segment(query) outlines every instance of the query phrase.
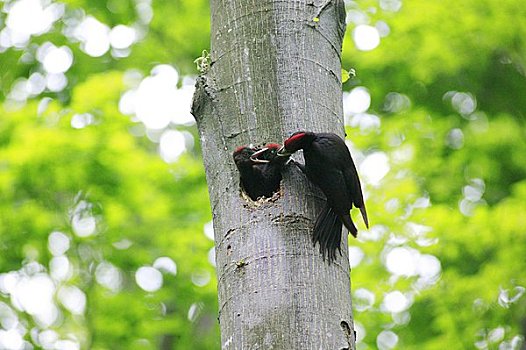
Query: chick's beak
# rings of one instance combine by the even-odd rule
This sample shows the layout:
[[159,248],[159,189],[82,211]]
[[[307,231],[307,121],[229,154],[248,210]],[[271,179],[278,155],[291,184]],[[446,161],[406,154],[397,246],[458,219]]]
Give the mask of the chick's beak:
[[283,157],[287,157],[291,155],[292,153],[286,150],[285,147],[286,146],[282,146],[278,151],[277,156]]
[[258,157],[269,149],[268,147],[265,147],[260,150],[254,153],[250,156],[250,160],[256,163],[268,163],[271,161],[267,160],[258,159]]

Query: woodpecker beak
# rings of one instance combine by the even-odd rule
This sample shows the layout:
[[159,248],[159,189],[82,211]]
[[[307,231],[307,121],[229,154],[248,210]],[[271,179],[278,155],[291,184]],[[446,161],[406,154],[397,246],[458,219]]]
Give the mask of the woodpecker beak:
[[264,148],[256,152],[251,155],[250,160],[256,163],[268,163],[271,161],[267,160],[258,159],[258,157],[269,149],[268,147],[264,147]]
[[289,157],[292,153],[286,150],[285,147],[286,146],[282,146],[278,151],[277,156],[284,157]]

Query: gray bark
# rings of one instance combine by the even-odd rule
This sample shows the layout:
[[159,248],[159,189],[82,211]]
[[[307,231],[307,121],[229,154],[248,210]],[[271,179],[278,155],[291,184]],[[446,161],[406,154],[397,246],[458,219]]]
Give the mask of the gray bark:
[[285,171],[280,193],[267,201],[252,202],[240,195],[239,176],[231,155],[237,146],[253,143],[279,142],[296,130],[329,131],[344,136],[341,88],[341,46],[345,28],[345,12],[343,0],[211,0],[211,63],[209,69],[199,77],[193,105],[193,113],[198,123],[212,209],[215,235],[219,306],[222,349],[355,349],[351,302],[347,239],[342,240],[342,255],[331,265],[323,261],[318,249],[311,242],[313,222],[324,201],[323,195],[311,185],[296,167],[290,165]]

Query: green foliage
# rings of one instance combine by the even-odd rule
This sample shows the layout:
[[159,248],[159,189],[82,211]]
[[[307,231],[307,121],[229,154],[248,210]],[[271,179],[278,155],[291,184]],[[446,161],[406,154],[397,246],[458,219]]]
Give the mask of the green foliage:
[[[436,127],[435,120],[415,112],[384,119],[379,137],[368,133],[358,134],[352,130],[347,131],[360,149],[380,149],[388,154],[392,161],[390,171],[378,187],[369,189],[368,207],[375,224],[389,228],[381,233],[379,240],[370,240],[366,235],[360,243],[350,240],[351,244],[364,250],[366,259],[352,271],[353,290],[365,288],[373,292],[378,302],[366,311],[355,313],[355,320],[365,328],[367,334],[363,342],[373,345],[380,328],[392,329],[400,336],[399,349],[440,349],[447,343],[459,348],[472,348],[474,343],[483,338],[481,334],[502,326],[508,340],[524,332],[521,328],[526,302],[522,297],[517,304],[498,304],[503,290],[512,290],[526,284],[526,261],[522,258],[526,253],[526,220],[522,214],[526,208],[525,194],[526,182],[522,179],[516,180],[501,173],[497,176],[485,171],[474,174],[465,169],[484,160],[494,167],[502,162],[506,168],[519,173],[525,164],[509,152],[502,152],[492,156],[496,148],[521,150],[525,143],[513,137],[520,128],[515,121],[503,115],[490,122],[487,129],[473,133],[471,125],[465,125],[465,146],[458,150],[448,150],[446,134],[452,125],[447,118],[441,119],[442,128]],[[385,257],[390,250],[399,246],[417,249],[422,253],[434,255],[440,259],[442,271],[436,286],[422,289],[417,285],[418,275],[395,278],[379,265],[375,257]],[[383,310],[382,303],[385,293],[398,289],[414,299],[412,307],[398,315],[388,316],[377,314]],[[464,214],[460,211],[463,198],[463,187],[468,185],[472,175],[484,179],[487,190],[482,199]],[[406,225],[410,221],[433,228],[424,237],[438,241],[430,245]],[[391,134],[404,135],[404,142],[394,147],[382,143]],[[414,202],[423,194],[432,200],[429,208],[414,208]],[[491,147],[492,132],[496,130],[511,135]],[[395,321],[405,314],[410,320],[401,322]],[[400,152],[408,152],[404,159],[397,161]],[[501,193],[498,197],[491,202],[493,192]],[[397,206],[393,209],[389,205],[394,199]],[[438,135],[429,137],[430,130]],[[497,341],[489,348],[497,348]]]
[[[62,309],[64,319],[55,322],[51,328],[64,338],[71,332],[85,335],[81,342],[85,348],[112,349],[155,348],[162,342],[169,344],[190,344],[198,350],[217,347],[218,337],[215,316],[217,308],[213,278],[215,273],[205,257],[213,244],[203,236],[203,224],[211,219],[201,159],[185,154],[175,166],[169,166],[161,160],[150,143],[144,143],[129,132],[131,122],[118,112],[116,102],[124,89],[121,72],[109,72],[92,76],[74,89],[70,104],[65,110],[54,101],[43,114],[37,117],[35,102],[14,112],[4,112],[0,125],[2,136],[0,182],[2,222],[0,229],[2,240],[0,271],[17,271],[29,261],[36,261],[51,270],[52,255],[48,249],[48,236],[55,231],[63,232],[72,242],[65,256],[75,269],[72,275],[64,280],[56,280],[56,289],[66,286],[78,286],[87,296],[86,316],[80,319],[70,316],[66,308]],[[139,288],[134,281],[137,268],[151,265],[160,255],[169,257],[177,263],[177,275],[164,273],[164,287],[156,293],[147,293]],[[96,234],[79,238],[73,226],[74,210],[83,201],[91,203],[90,215],[96,219]],[[101,265],[110,263],[119,270],[122,280],[114,291],[98,283],[97,270]],[[71,128],[71,117],[76,113],[98,110],[98,122],[81,129]],[[191,281],[196,272],[213,279],[203,287],[196,287]],[[193,303],[199,306],[193,322],[186,318]],[[29,328],[35,324],[28,320],[25,326]],[[5,296],[0,296],[0,301],[8,302]],[[195,337],[202,332],[208,337]],[[184,167],[184,172],[177,171],[180,166]]]
[[[59,340],[76,342],[84,349],[219,349],[215,272],[207,257],[213,244],[203,233],[203,226],[211,219],[199,146],[191,147],[172,163],[163,162],[158,152],[159,132],[146,131],[143,124],[125,115],[119,104],[158,64],[173,64],[183,76],[196,74],[196,62],[202,70],[210,63],[205,50],[209,47],[209,12],[207,0],[146,1],[116,0],[105,1],[67,0],[64,15],[43,33],[33,34],[25,44],[5,46],[5,34],[0,41],[0,315],[2,332],[16,321],[24,339],[36,348],[52,348],[45,343],[46,331],[53,330]],[[373,100],[366,116],[347,113],[347,131],[355,160],[385,159],[388,171],[376,181],[364,180],[371,230],[360,227],[359,240],[349,239],[354,266],[351,277],[360,349],[386,348],[377,336],[391,330],[397,337],[397,349],[500,349],[518,349],[520,337],[525,335],[526,287],[526,132],[524,128],[526,47],[525,8],[521,0],[416,1],[362,1],[347,1],[349,19],[342,64],[360,71],[359,77],[342,69],[344,88],[366,86]],[[122,24],[136,29],[137,39],[125,50],[109,49],[99,56],[87,54],[80,39],[72,34],[72,23],[90,15],[110,29]],[[37,50],[47,42],[71,49],[73,63],[65,73],[66,88],[21,94],[15,87],[37,73],[47,76]],[[12,296],[13,279],[27,282],[35,277],[52,281],[52,294],[47,304],[56,306],[57,317],[47,321],[34,314]],[[356,50],[351,34],[356,25],[365,23],[389,30],[373,51]],[[162,287],[149,293],[135,280],[138,269],[153,266],[163,275]],[[66,301],[72,289],[85,297],[85,308],[80,311]],[[12,5],[19,0],[3,1],[0,26],[3,31]],[[194,126],[172,124],[167,127],[197,138]],[[158,257],[167,257],[176,264],[176,272],[158,264]],[[53,237],[65,238],[70,246],[57,252]],[[425,275],[425,266],[439,262],[439,275]],[[377,124],[361,124],[360,118],[373,118]],[[389,306],[389,297],[399,301]],[[400,258],[417,259],[409,263]]]
[[342,78],[342,84],[346,82],[350,79],[355,77],[356,75],[356,74],[355,70],[351,68],[349,71],[348,69],[348,71],[342,68],[341,72]]
[[[377,241],[364,237],[365,242],[350,242],[363,249],[366,257],[352,272],[353,290],[364,288],[374,293],[377,301],[365,310],[355,313],[355,320],[366,330],[360,349],[375,348],[380,330],[390,330],[398,334],[397,349],[441,349],[447,346],[457,349],[493,349],[502,348],[519,349],[524,333],[526,298],[522,295],[526,281],[526,223],[524,219],[526,163],[521,155],[526,151],[526,135],[521,95],[526,93],[524,74],[524,26],[510,26],[511,20],[525,17],[519,1],[501,2],[488,0],[456,2],[452,1],[434,2],[404,1],[399,12],[372,11],[370,2],[351,3],[351,7],[368,17],[372,26],[382,20],[389,26],[389,34],[374,51],[355,50],[350,34],[346,38],[343,63],[355,66],[361,74],[352,84],[367,86],[372,98],[371,110],[382,114],[380,128],[347,129],[347,133],[357,148],[369,153],[380,150],[388,156],[390,170],[379,185],[367,188],[370,221],[385,228]],[[407,247],[439,258],[441,266],[440,278],[424,288],[418,286],[419,275],[397,276],[387,271],[386,255],[396,247]],[[384,296],[394,290],[402,291],[412,305],[400,313],[386,312]],[[408,222],[426,226],[430,229],[416,235]],[[419,198],[429,198],[429,206],[414,206]]]

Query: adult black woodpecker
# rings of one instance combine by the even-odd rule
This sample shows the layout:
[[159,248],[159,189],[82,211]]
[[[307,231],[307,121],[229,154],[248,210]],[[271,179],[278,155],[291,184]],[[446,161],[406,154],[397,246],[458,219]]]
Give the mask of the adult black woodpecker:
[[266,144],[263,148],[247,146],[241,146],[236,149],[233,154],[234,161],[240,173],[240,179],[241,185],[244,191],[252,200],[256,200],[261,197],[271,197],[279,188],[282,177],[281,174],[281,169],[289,158],[277,155],[281,145],[277,144]]
[[345,142],[338,135],[331,133],[316,133],[300,130],[284,141],[284,145],[278,154],[282,156],[289,156],[302,148],[306,165],[300,167],[304,172],[309,180],[320,188],[327,198],[326,205],[316,220],[313,232],[313,243],[319,242],[321,253],[328,258],[329,263],[335,259],[337,248],[340,252],[342,222],[353,236],[357,237],[357,230],[350,216],[350,211],[353,206],[359,209],[368,228],[368,220],[360,182],[356,168]]

